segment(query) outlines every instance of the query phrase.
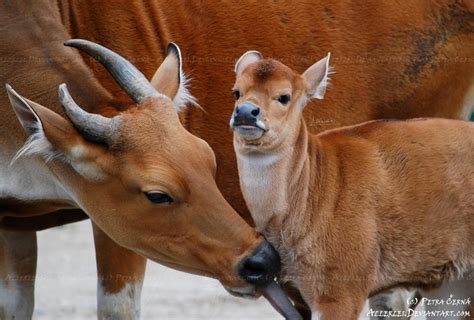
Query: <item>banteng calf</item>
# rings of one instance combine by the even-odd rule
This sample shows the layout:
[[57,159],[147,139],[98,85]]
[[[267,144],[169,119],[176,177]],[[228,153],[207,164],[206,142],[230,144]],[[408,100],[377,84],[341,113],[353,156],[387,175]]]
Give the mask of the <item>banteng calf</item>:
[[[440,119],[419,119],[408,121],[372,121],[315,135],[308,134],[302,111],[310,99],[323,99],[328,81],[329,55],[299,75],[280,62],[264,58],[255,50],[242,56],[236,64],[235,108],[230,124],[234,131],[234,146],[237,156],[241,188],[258,230],[280,251],[284,265],[281,278],[295,285],[312,309],[314,319],[357,319],[367,298],[373,294],[397,287],[434,288],[466,275],[474,267],[474,123]],[[471,291],[465,298],[474,297]]]

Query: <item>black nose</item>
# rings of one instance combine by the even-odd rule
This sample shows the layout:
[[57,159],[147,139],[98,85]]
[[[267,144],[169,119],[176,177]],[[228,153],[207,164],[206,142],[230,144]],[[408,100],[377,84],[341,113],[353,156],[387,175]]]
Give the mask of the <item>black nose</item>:
[[258,119],[259,121],[261,117],[261,112],[260,108],[250,103],[244,103],[236,107],[234,114],[234,126],[245,125],[255,126]]
[[270,283],[280,271],[281,265],[280,257],[278,253],[267,241],[263,241],[254,251],[251,256],[244,258],[239,265],[239,275],[245,280],[250,283],[260,287],[263,287]]

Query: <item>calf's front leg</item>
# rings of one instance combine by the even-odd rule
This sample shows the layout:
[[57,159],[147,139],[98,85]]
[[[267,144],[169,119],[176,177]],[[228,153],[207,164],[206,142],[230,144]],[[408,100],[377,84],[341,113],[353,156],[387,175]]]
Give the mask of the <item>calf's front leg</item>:
[[329,297],[317,297],[313,305],[312,316],[311,320],[358,320],[364,306],[367,296],[347,290],[347,292],[336,297],[335,296]]
[[135,320],[140,318],[140,299],[144,275],[146,267],[146,258],[120,246],[112,240],[96,225],[92,222],[93,226],[98,277],[98,291],[97,295],[98,309],[98,319],[103,320],[107,319],[120,320]]

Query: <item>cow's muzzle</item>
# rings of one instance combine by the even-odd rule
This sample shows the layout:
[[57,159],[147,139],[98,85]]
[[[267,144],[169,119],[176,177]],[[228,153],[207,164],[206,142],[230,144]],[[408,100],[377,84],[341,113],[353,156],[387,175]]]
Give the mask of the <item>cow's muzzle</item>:
[[281,261],[278,253],[268,241],[263,241],[252,253],[251,255],[244,258],[239,264],[238,271],[240,277],[250,284],[254,285],[257,287],[263,288],[273,281],[281,269]]

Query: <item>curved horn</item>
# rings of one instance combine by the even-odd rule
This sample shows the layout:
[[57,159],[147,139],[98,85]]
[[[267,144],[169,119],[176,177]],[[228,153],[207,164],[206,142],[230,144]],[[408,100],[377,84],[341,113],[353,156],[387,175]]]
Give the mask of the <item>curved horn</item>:
[[131,98],[138,104],[148,97],[159,94],[142,73],[132,64],[127,60],[113,51],[93,42],[81,39],[72,39],[64,42],[65,47],[66,46],[74,47],[83,51],[97,60],[106,68],[122,89],[124,89]]
[[66,85],[64,83],[59,86],[59,95],[61,104],[67,116],[71,121],[79,132],[88,140],[103,143],[110,145],[113,143],[117,130],[119,122],[119,117],[109,118],[96,114],[92,114],[85,111],[74,101],[69,92]]

